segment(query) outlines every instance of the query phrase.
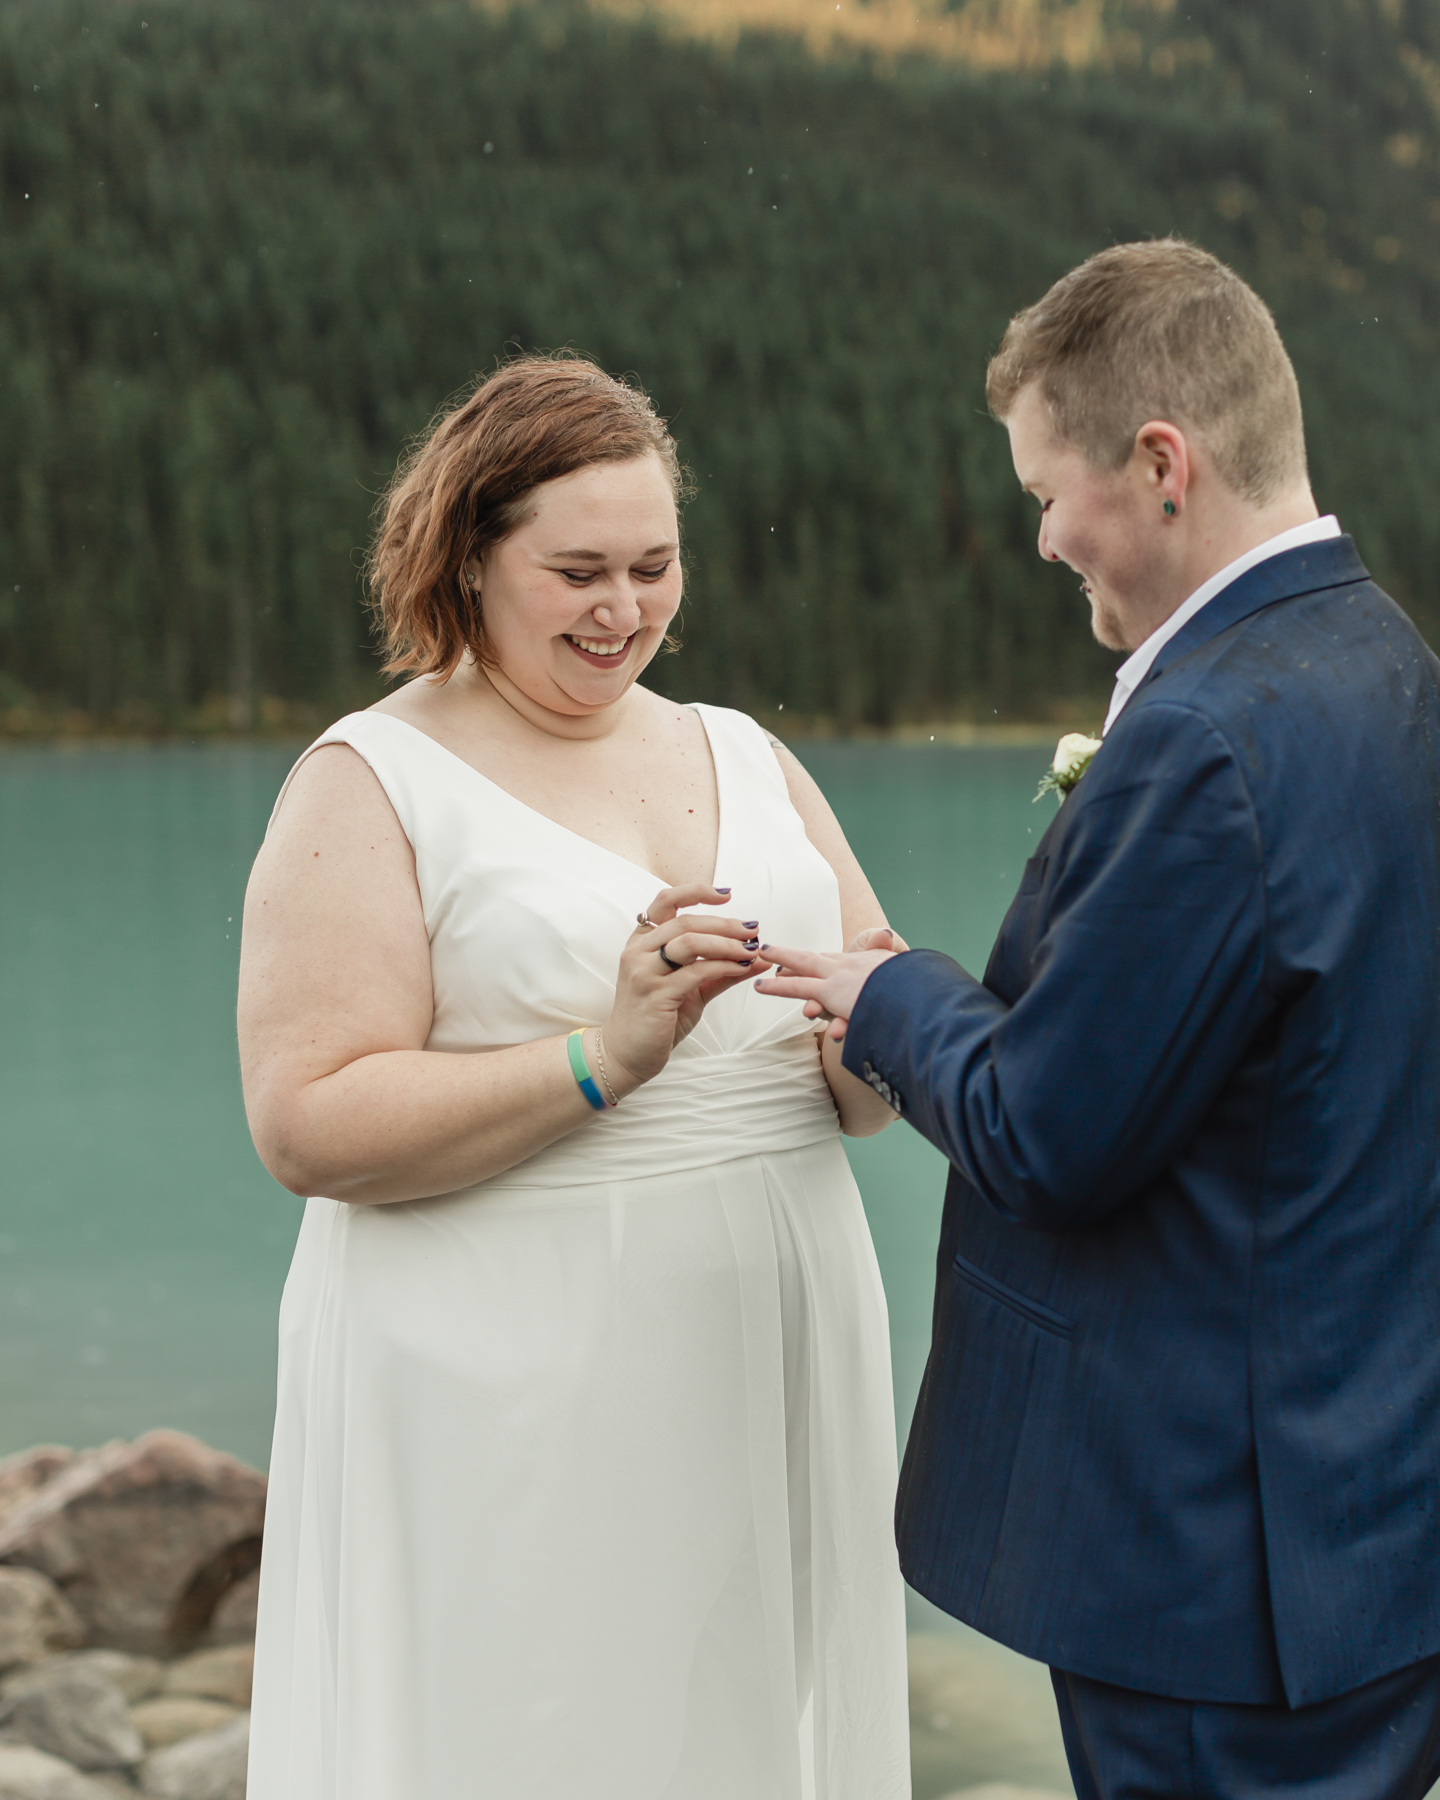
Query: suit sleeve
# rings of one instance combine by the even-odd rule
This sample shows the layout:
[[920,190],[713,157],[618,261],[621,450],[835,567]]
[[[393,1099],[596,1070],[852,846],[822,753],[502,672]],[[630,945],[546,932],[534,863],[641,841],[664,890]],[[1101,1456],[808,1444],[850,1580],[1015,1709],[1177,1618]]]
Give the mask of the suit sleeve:
[[1246,786],[1227,741],[1204,716],[1179,705],[1150,704],[1107,744],[1072,796],[1046,923],[1033,954],[1030,985],[1010,1006],[940,952],[916,951],[884,963],[865,983],[845,1041],[844,1066],[888,1082],[908,1118],[1004,1217],[1058,1231],[1094,1222],[1135,1194],[1179,1156],[1275,1002],[1265,989],[1265,889],[1260,837]]

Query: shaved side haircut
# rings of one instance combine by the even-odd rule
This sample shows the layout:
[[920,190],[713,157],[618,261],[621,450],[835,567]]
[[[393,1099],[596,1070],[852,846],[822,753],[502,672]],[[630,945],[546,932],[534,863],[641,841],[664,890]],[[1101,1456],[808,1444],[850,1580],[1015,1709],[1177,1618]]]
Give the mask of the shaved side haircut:
[[1139,428],[1151,419],[1170,422],[1203,442],[1224,482],[1253,504],[1263,505],[1307,479],[1300,389],[1269,308],[1245,281],[1208,252],[1178,238],[1111,246],[1065,275],[1037,302],[1013,318],[987,374],[987,399],[994,418],[1004,422],[1021,392],[1036,383],[1059,441],[1075,446],[1095,467],[1117,469],[1129,460]]

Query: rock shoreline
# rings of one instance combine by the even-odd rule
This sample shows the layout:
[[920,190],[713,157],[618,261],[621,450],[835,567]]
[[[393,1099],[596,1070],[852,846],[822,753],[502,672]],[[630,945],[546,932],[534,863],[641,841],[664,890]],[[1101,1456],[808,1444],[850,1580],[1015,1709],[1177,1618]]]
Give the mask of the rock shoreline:
[[[44,1445],[0,1462],[0,1800],[245,1800],[256,1597],[267,1480],[258,1472],[180,1432],[156,1431],[135,1441],[80,1452]],[[1009,1669],[983,1660],[962,1640],[926,1635],[910,1639],[915,1800],[1069,1800],[1051,1703]]]
[[163,1431],[82,1453],[45,1445],[0,1462],[0,1800],[115,1800],[115,1796],[153,1796],[155,1800],[244,1800],[258,1569],[266,1487],[263,1475],[181,1433]]

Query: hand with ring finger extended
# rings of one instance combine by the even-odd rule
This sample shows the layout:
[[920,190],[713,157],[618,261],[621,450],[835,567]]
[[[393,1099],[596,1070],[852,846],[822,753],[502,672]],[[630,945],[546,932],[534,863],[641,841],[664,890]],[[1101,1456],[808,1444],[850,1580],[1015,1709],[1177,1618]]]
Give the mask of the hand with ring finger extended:
[[759,921],[683,912],[684,906],[722,906],[729,900],[729,890],[696,884],[664,889],[637,919],[637,926],[620,958],[614,1009],[602,1028],[605,1052],[618,1091],[630,1091],[660,1072],[674,1047],[694,1028],[709,1001],[769,965],[759,954]]

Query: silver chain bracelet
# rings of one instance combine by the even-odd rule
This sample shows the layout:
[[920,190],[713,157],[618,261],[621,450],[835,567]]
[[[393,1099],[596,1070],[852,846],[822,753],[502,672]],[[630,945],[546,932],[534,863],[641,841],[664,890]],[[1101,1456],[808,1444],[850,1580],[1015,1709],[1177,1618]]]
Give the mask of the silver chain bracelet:
[[601,1081],[612,1107],[618,1107],[619,1100],[608,1078],[603,1055],[603,1035],[600,1027],[596,1027],[596,1058]]

